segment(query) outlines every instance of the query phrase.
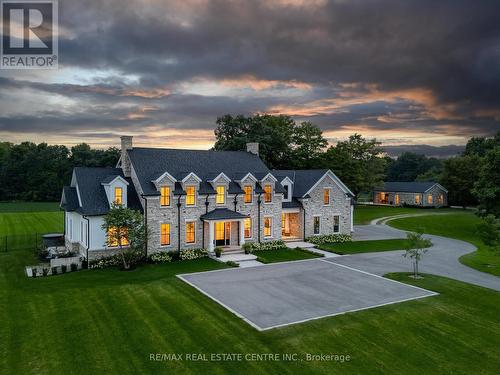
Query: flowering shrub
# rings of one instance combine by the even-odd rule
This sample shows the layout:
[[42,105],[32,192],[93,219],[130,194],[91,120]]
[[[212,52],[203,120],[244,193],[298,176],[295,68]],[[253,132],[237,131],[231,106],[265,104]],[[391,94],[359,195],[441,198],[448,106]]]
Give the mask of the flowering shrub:
[[180,260],[190,260],[207,257],[209,252],[205,249],[201,248],[195,248],[193,249],[183,249],[180,253]]
[[285,243],[281,240],[276,240],[274,241],[265,242],[259,243],[249,243],[249,246],[245,248],[245,252],[249,247],[248,251],[251,252],[257,251],[274,250],[286,249],[287,247]]
[[167,263],[172,261],[172,258],[168,253],[164,252],[158,252],[149,256],[148,259],[151,263]]
[[313,236],[306,239],[306,241],[312,243],[316,245],[319,245],[327,243],[340,243],[353,241],[350,235],[344,234],[333,234],[331,235],[327,235]]
[[119,266],[122,262],[121,256],[119,255],[112,255],[114,256],[104,257],[95,260],[89,261],[89,269],[102,269],[111,267],[115,266]]

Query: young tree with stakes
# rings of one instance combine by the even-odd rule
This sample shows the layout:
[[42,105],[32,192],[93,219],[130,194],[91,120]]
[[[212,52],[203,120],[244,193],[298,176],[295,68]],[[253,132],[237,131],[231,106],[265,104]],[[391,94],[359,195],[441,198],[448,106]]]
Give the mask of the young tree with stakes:
[[427,251],[428,247],[432,246],[432,243],[429,239],[423,238],[422,233],[411,233],[407,233],[407,239],[405,248],[406,252],[402,255],[405,257],[408,257],[413,260],[413,268],[414,278],[419,278],[418,271],[418,264],[422,257]]

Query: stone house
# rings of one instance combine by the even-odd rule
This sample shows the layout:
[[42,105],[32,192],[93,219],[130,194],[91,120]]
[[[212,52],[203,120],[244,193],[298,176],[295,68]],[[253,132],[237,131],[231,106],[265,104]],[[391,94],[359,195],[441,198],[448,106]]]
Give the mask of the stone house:
[[442,207],[448,205],[448,198],[447,200],[448,191],[442,186],[435,182],[385,182],[382,186],[373,190],[373,202],[377,204],[384,204],[398,206],[407,205],[411,206],[432,207]]
[[132,137],[124,135],[121,139],[121,156],[116,168],[75,168],[70,185],[63,188],[61,206],[65,212],[65,234],[66,246],[81,253],[85,258],[91,259],[112,254],[117,250],[117,246],[108,246],[106,239],[107,235],[101,227],[104,216],[114,202],[142,211],[149,232],[147,248],[148,254],[192,248],[205,248],[211,251],[217,246],[229,248],[239,248],[246,242],[262,242],[276,240],[299,240],[310,236],[337,233],[350,234],[353,229],[353,194],[330,170],[269,170],[258,155],[258,143],[247,143],[247,151],[218,151],[166,149],[134,147]]

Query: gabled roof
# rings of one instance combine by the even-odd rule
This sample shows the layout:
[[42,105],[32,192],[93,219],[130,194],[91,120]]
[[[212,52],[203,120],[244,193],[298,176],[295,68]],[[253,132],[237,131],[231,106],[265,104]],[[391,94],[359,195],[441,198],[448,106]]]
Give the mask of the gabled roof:
[[[127,206],[133,209],[142,210],[138,195],[130,178],[125,178],[120,168],[102,168],[76,167],[73,172],[80,196],[81,204],[73,210],[83,215],[95,216],[100,215],[105,215],[109,210],[109,203],[105,192],[105,188],[102,184],[103,181],[112,181],[118,176],[122,178],[128,183],[127,190]],[[64,198],[68,199],[67,193],[72,195],[72,200],[76,199],[73,195],[73,188],[76,196],[76,187],[65,187],[63,191]],[[69,206],[63,207],[66,211],[70,211]],[[78,205],[78,197],[76,201]]]
[[230,210],[226,208],[217,208],[201,216],[200,219],[205,220],[234,220],[243,219],[248,217],[250,216],[246,215],[239,213],[240,212]]
[[279,181],[283,181],[287,176],[293,183],[292,196],[296,198],[304,198],[310,191],[325,175],[330,174],[334,180],[338,183],[340,187],[346,194],[353,195],[351,191],[336,177],[334,173],[327,169],[312,169],[308,170],[273,170],[272,173]]
[[79,206],[78,198],[76,190],[76,188],[68,186],[64,186],[61,200],[60,205],[61,208],[68,212],[75,211]]
[[447,190],[439,184],[435,182],[385,182],[382,186],[375,189],[375,191],[398,192],[420,193],[424,193],[436,185],[444,191],[447,192]]
[[187,150],[169,149],[145,148],[134,148],[127,151],[130,159],[143,191],[145,195],[157,195],[158,193],[154,185],[151,181],[157,178],[166,171],[179,181],[183,179],[187,173],[192,172],[196,174],[201,180],[206,181],[222,172],[232,180],[236,180],[250,172],[254,175],[265,175],[270,172],[266,166],[258,156],[251,153],[239,151]]

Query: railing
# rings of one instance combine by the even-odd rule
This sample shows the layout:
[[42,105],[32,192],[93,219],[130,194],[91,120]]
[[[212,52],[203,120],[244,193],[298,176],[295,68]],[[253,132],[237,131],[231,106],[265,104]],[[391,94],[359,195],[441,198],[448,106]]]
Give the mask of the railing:
[[4,236],[0,235],[0,253],[4,253],[13,251],[28,250],[35,250],[42,245],[42,234],[38,233],[33,233],[29,234],[10,235]]

